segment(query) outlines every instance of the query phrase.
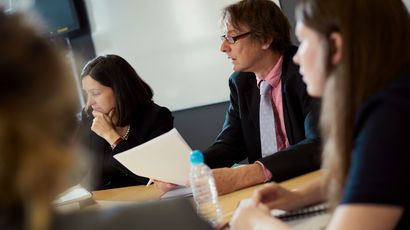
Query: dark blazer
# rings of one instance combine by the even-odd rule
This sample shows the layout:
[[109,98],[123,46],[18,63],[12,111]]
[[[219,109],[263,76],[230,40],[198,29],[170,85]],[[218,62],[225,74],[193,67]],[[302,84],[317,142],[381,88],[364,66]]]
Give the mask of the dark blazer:
[[266,168],[270,170],[273,176],[271,180],[281,181],[318,169],[320,165],[319,135],[317,129],[320,103],[319,99],[314,99],[308,96],[305,85],[299,72],[299,67],[293,63],[292,59],[297,49],[296,47],[291,47],[286,53],[283,58],[281,81],[284,119],[287,137],[291,146],[266,158],[261,158],[260,130],[259,125],[259,111],[260,95],[255,74],[247,72],[236,72],[232,74],[229,80],[230,92],[230,105],[226,114],[226,119],[221,132],[217,137],[215,143],[204,152],[205,162],[212,168],[227,167],[248,157],[249,163],[252,163],[258,160],[263,163]]
[[153,103],[151,106],[141,107],[138,115],[133,117],[130,126],[130,131],[128,139],[121,142],[112,150],[110,145],[106,140],[99,136],[91,130],[91,126],[93,117],[83,113],[83,115],[79,130],[79,135],[84,146],[88,148],[93,155],[94,163],[92,174],[92,178],[95,178],[95,186],[91,189],[104,189],[128,186],[145,184],[148,182],[147,178],[138,176],[132,173],[116,160],[112,156],[132,148],[148,141],[172,129],[173,127],[173,117],[168,109],[157,105]]

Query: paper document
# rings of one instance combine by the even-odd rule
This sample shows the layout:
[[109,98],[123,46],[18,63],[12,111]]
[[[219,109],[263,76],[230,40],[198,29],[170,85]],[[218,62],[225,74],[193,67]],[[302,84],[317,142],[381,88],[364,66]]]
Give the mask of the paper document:
[[188,176],[190,168],[190,164],[189,157],[192,150],[184,140],[175,128],[170,131],[147,142],[131,149],[115,155],[114,158],[117,160],[132,172],[137,175],[159,180],[180,185],[185,185],[188,180]]
[[161,196],[161,199],[175,198],[178,197],[189,197],[193,195],[191,187],[182,186],[178,186],[178,187],[171,190],[165,193]]
[[72,187],[67,190],[62,194],[54,201],[54,205],[58,206],[67,204],[77,202],[88,199],[92,197],[92,194],[80,185],[77,185]]

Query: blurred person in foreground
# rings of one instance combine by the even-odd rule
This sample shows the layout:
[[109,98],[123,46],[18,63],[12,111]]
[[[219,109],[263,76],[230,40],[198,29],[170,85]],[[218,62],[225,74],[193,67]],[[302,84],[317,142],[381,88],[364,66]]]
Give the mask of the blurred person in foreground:
[[13,229],[45,229],[50,215],[49,209],[52,199],[65,188],[67,171],[71,166],[73,161],[72,148],[70,144],[70,136],[74,134],[76,99],[72,78],[69,74],[61,55],[32,28],[26,26],[24,19],[21,15],[6,15],[0,8],[0,49],[2,53],[0,57],[0,153],[0,226]]
[[333,208],[332,217],[326,229],[373,230],[410,229],[410,147],[408,143],[410,136],[408,129],[410,125],[410,19],[409,14],[401,0],[301,0],[296,10],[296,34],[301,43],[294,60],[299,65],[310,95],[323,98],[323,105],[321,115],[321,130],[324,136],[323,159],[324,176],[296,191],[290,191],[274,183],[264,186],[254,193],[253,204],[236,211],[231,221],[231,229],[292,229],[283,222],[270,216],[269,210],[273,208],[288,210],[296,209],[311,204],[328,201]]
[[0,228],[10,230],[47,230],[96,229],[100,230],[109,229],[202,229],[207,230],[212,228],[198,217],[188,200],[179,200],[149,203],[97,210],[80,211],[67,214],[62,214],[55,211],[52,204],[58,194],[65,190],[68,179],[68,174],[75,165],[74,148],[72,138],[76,124],[75,116],[76,102],[75,89],[72,77],[68,75],[63,56],[44,38],[40,36],[38,31],[28,26],[22,16],[18,14],[5,14],[0,8],[0,49],[2,53],[0,59]]

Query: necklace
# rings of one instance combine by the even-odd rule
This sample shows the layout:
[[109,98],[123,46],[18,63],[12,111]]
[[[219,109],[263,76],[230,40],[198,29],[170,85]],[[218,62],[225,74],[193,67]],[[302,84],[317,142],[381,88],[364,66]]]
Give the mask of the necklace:
[[130,125],[129,125],[125,134],[122,136],[120,137],[124,140],[127,140],[129,136],[130,129]]

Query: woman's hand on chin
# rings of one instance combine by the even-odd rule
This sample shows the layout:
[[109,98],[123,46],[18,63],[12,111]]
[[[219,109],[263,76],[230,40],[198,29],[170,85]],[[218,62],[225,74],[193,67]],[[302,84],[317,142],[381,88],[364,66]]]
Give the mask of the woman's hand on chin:
[[108,115],[102,113],[97,111],[93,111],[92,113],[94,117],[91,129],[93,131],[98,135],[106,140],[108,143],[113,144],[120,136],[115,130],[110,115],[112,116],[113,112],[112,111],[114,110],[111,110]]

